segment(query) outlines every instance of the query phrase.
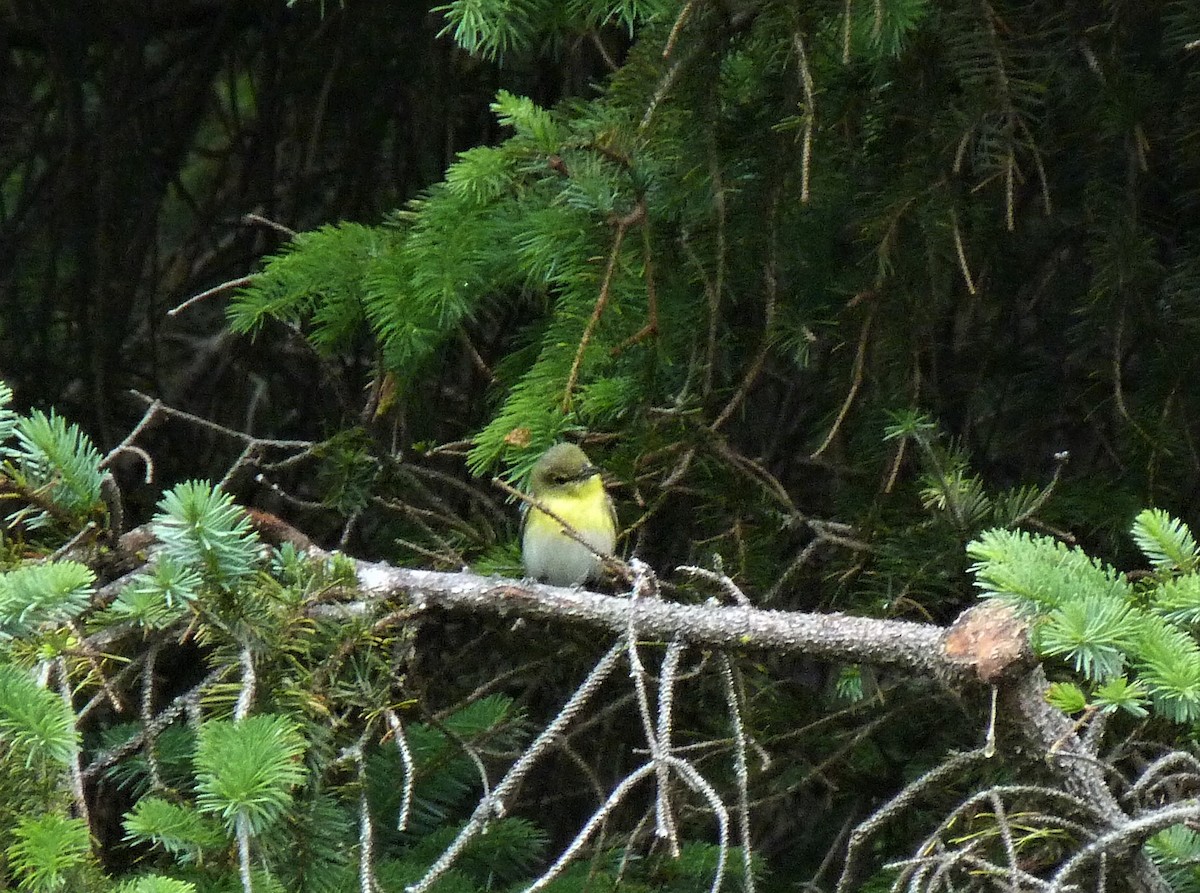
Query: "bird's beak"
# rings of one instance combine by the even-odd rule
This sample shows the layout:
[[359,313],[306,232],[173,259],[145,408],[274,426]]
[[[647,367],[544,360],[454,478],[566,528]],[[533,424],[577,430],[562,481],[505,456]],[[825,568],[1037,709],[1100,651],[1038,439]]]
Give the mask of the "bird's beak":
[[580,470],[577,477],[577,480],[586,480],[594,475],[600,474],[600,469],[589,464],[585,464]]

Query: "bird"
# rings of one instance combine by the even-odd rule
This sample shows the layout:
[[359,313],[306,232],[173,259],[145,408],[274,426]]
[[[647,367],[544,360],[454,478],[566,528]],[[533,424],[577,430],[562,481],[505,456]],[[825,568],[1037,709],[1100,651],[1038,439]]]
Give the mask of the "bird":
[[578,586],[601,577],[602,561],[595,553],[613,555],[616,541],[616,516],[613,503],[604,486],[599,469],[592,465],[581,448],[572,443],[559,443],[547,449],[534,465],[528,491],[533,500],[568,524],[579,537],[591,546],[594,552],[567,534],[560,522],[533,504],[525,505],[522,526],[522,557],[527,576],[559,586]]

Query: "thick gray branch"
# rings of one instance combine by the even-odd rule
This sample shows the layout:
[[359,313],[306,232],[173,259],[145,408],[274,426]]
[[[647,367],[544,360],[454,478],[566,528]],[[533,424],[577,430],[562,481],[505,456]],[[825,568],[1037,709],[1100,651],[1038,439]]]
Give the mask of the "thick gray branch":
[[739,606],[690,605],[651,599],[608,596],[588,591],[476,576],[468,573],[448,573],[398,568],[379,563],[357,562],[359,582],[369,601],[339,606],[324,606],[325,611],[369,612],[371,600],[401,598],[420,611],[429,608],[550,619],[602,628],[620,635],[632,622],[639,636],[665,640],[678,636],[689,643],[704,647],[764,650],[897,667],[948,681],[965,681],[971,669],[964,661],[947,656],[943,643],[945,629],[934,625],[833,614],[814,614],[764,610]]

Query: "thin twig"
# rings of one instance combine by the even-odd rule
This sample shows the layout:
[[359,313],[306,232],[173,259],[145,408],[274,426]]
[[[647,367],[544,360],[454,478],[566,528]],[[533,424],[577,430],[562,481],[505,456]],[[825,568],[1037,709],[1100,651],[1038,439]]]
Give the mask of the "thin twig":
[[563,414],[570,412],[573,393],[587,348],[611,297],[611,286],[624,237],[630,227],[644,221],[646,212],[644,200],[639,200],[632,211],[616,220],[616,231],[600,286],[600,291],[579,343],[567,380],[561,407]]
[[689,0],[683,6],[674,23],[669,34],[662,53],[663,59],[668,59],[672,53],[684,26],[696,6],[696,0]]
[[815,89],[802,34],[797,30],[793,35],[793,45],[797,54],[801,78],[805,99],[805,108],[801,166],[801,204],[807,204],[810,200],[810,172],[815,120]]
[[648,221],[641,228],[643,239],[643,267],[647,298],[647,321],[644,326],[610,351],[610,356],[617,356],[631,346],[649,338],[657,336],[659,331],[659,324],[657,294],[653,263],[651,233]]
[[952,234],[959,266],[969,294],[973,295],[977,294],[977,289],[969,268],[958,220],[957,212],[952,209],[951,214]]
[[843,64],[849,64],[851,57],[851,38],[852,16],[852,0],[845,0],[843,13],[844,23],[843,35],[842,60]]
[[749,771],[747,757],[747,737],[742,717],[742,709],[739,699],[734,667],[727,654],[721,653],[718,663],[721,673],[734,741],[734,773],[737,784],[738,800],[739,840],[741,844],[743,867],[743,889],[748,893],[756,893],[753,872],[753,852],[751,840],[749,793]]
[[767,259],[763,266],[763,279],[765,296],[762,340],[737,390],[710,427],[715,432],[731,417],[747,396],[760,374],[771,346],[778,293],[777,256],[778,231],[777,222],[781,191],[778,182],[772,190],[767,212]]
[[191,297],[168,311],[166,315],[172,317],[176,316],[196,304],[210,297],[231,289],[243,287],[251,284],[254,280],[254,275],[248,275],[229,280],[212,287]]
[[851,387],[831,429],[822,443],[809,457],[814,459],[821,455],[833,442],[852,406],[862,384],[868,340],[875,309],[873,304],[861,330],[854,363]]
[[307,449],[313,446],[312,441],[290,440],[281,440],[261,438],[228,427],[196,415],[169,406],[136,390],[132,389],[128,392],[166,416],[180,420],[246,443],[275,449]]
[[407,893],[425,893],[456,861],[469,842],[482,832],[492,818],[502,816],[506,809],[506,800],[517,789],[534,765],[562,734],[615,668],[625,648],[623,640],[612,646],[596,665],[555,717],[521,755],[494,789],[491,797],[481,799],[468,821],[456,838],[430,867],[419,881],[407,888]]
[[275,230],[290,239],[294,239],[299,233],[276,221],[271,220],[259,214],[251,212],[244,215],[241,219],[242,224],[258,224]]
[[619,70],[619,66],[608,50],[599,34],[595,29],[591,29],[588,33],[590,40],[600,54],[607,68],[611,72],[615,72]]
[[940,765],[906,785],[899,793],[857,826],[851,834],[843,871],[836,887],[836,893],[848,893],[853,889],[867,845],[882,826],[903,812],[928,790],[935,789],[940,786],[948,779],[986,759],[982,748],[965,753],[955,754]]
[[674,62],[659,82],[648,104],[638,127],[639,134],[647,129],[652,121],[655,111],[670,90],[681,71],[684,60],[680,59]]

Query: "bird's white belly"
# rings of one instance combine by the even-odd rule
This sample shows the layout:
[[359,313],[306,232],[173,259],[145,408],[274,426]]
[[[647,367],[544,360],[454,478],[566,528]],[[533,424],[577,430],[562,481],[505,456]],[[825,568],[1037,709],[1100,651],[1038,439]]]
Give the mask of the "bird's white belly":
[[[532,577],[545,580],[553,585],[568,586],[580,585],[599,570],[600,561],[588,549],[559,530],[554,536],[526,536],[523,545],[523,555],[526,572]],[[611,546],[603,535],[581,535],[599,551],[611,551]]]

